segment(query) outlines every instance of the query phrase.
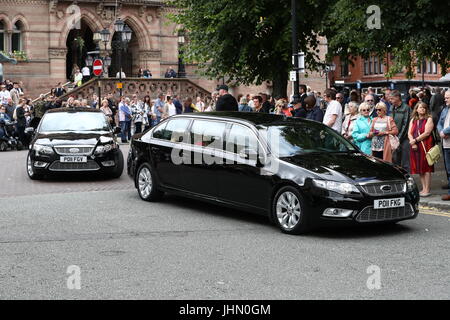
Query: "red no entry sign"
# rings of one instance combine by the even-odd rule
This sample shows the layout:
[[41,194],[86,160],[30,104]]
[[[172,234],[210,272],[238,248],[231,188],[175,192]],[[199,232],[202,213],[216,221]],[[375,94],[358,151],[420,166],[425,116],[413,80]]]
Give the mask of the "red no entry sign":
[[102,60],[98,59],[95,59],[93,63],[93,72],[95,76],[100,76],[102,74],[103,70],[103,64]]

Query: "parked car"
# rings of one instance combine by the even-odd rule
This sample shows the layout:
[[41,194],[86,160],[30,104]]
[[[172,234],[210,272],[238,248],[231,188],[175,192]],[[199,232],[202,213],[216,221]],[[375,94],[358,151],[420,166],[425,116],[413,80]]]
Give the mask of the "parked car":
[[28,176],[32,179],[40,179],[47,175],[57,173],[84,172],[98,172],[114,178],[119,178],[123,172],[124,162],[123,155],[115,139],[115,134],[120,133],[120,128],[112,129],[107,118],[101,110],[85,108],[60,108],[47,111],[40,122],[36,130],[30,127],[25,130],[33,133],[33,137],[31,142],[26,164]]
[[380,223],[394,223],[402,220],[415,218],[418,213],[419,192],[413,178],[402,169],[389,163],[365,155],[355,146],[333,130],[320,123],[308,120],[277,115],[253,113],[212,112],[208,113],[185,114],[173,116],[148,131],[133,137],[127,163],[127,170],[133,181],[141,199],[148,201],[158,201],[165,192],[267,215],[283,232],[294,234],[303,233],[322,223],[343,221],[357,224]]

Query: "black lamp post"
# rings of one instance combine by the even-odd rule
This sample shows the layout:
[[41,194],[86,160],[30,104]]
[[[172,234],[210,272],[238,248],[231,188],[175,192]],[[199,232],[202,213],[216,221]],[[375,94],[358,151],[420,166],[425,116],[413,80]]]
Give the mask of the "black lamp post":
[[178,68],[178,77],[180,78],[184,78],[186,77],[185,66],[182,57],[183,52],[183,48],[185,41],[184,31],[182,30],[181,29],[178,33],[178,47],[179,51]]
[[106,50],[106,46],[109,41],[110,37],[110,31],[107,29],[105,29],[100,32],[101,41],[104,42],[105,46],[105,50]]
[[126,48],[124,47],[130,42],[132,34],[132,30],[120,19],[117,19],[114,24],[115,32],[119,33],[119,41],[118,45],[119,55],[119,80],[120,84],[121,84],[119,89],[120,93],[120,97],[122,97],[122,50]]
[[424,80],[426,68],[426,61],[424,57],[422,60],[422,71],[421,69],[422,73],[422,89],[425,88],[425,80]]
[[[96,51],[89,52],[87,57],[85,61],[88,67],[92,67],[94,58],[92,55],[95,55],[97,59],[98,58],[102,60],[103,64],[103,71],[106,70],[110,66],[111,62],[111,58],[108,56],[104,57],[100,55],[100,41],[104,42],[105,47],[105,51],[106,49],[107,43],[109,42],[110,34],[109,30],[105,29],[103,30],[94,32],[93,39],[93,40],[96,44]],[[99,104],[101,104],[101,84],[102,83],[98,82],[98,90]]]
[[87,55],[86,60],[85,58],[85,62],[86,66],[91,67],[92,67],[93,61],[93,57],[91,55]]

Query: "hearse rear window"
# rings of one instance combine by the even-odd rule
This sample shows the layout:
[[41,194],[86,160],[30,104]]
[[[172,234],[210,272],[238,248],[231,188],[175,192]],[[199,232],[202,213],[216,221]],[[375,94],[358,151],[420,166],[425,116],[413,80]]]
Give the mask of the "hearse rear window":
[[169,120],[167,124],[164,128],[158,129],[154,132],[153,137],[155,138],[172,141],[173,142],[182,142],[182,140],[186,135],[187,128],[190,122],[190,119],[172,119],[174,120]]

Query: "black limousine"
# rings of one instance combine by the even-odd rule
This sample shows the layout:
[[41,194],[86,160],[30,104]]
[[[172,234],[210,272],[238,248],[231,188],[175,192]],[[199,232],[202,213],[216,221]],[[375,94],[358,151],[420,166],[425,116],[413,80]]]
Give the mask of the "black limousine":
[[26,165],[28,176],[33,180],[42,178],[46,175],[58,173],[89,172],[97,172],[107,175],[112,178],[119,178],[123,172],[124,162],[123,155],[115,139],[115,134],[120,133],[120,128],[112,129],[105,115],[101,110],[85,108],[60,108],[47,111],[41,120],[36,130],[29,128],[27,130],[33,131],[33,137],[31,142]]
[[132,178],[139,195],[145,201],[156,201],[166,192],[266,215],[286,233],[296,234],[303,233],[322,222],[344,221],[357,224],[380,223],[394,223],[402,220],[415,218],[418,213],[419,192],[413,178],[401,168],[362,153],[358,148],[333,130],[320,123],[308,120],[268,114],[229,112],[208,112],[173,116],[147,131],[133,137],[127,163],[127,171]]

